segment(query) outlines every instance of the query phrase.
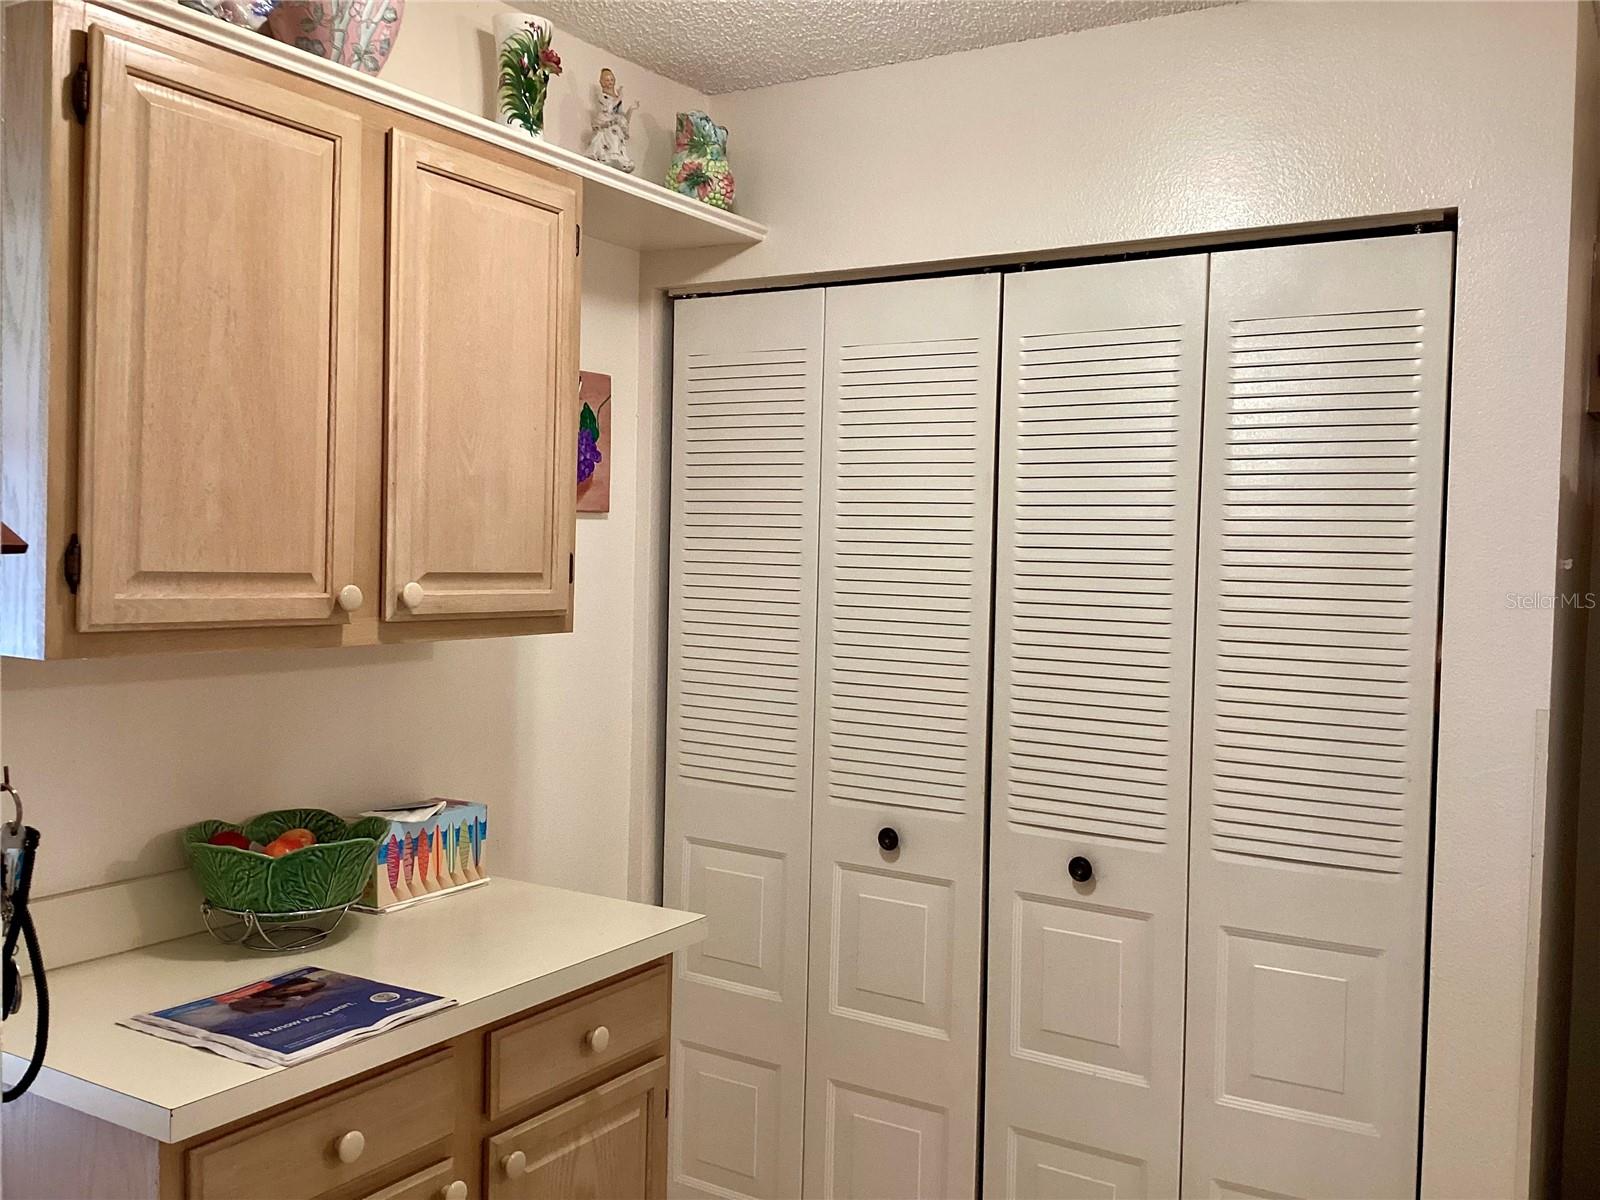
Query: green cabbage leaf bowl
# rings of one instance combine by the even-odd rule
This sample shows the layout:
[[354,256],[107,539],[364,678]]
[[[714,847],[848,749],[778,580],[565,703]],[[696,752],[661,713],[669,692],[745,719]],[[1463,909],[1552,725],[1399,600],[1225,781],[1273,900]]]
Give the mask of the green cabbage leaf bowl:
[[[378,841],[389,829],[385,819],[368,817],[352,822],[321,809],[303,808],[267,812],[242,825],[216,820],[203,821],[186,828],[181,835],[192,871],[207,901],[215,908],[252,912],[264,917],[341,907],[359,898],[375,865]],[[208,839],[221,830],[236,830],[254,842],[266,846],[283,833],[294,828],[307,828],[318,838],[315,844],[276,858],[257,851],[210,844]]]

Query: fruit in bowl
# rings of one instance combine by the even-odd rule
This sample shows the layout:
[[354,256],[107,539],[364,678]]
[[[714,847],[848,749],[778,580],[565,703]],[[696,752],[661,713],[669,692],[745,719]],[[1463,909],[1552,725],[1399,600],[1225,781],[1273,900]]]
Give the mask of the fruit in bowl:
[[298,809],[267,812],[241,825],[214,820],[201,822],[184,829],[182,837],[192,870],[207,901],[215,907],[265,917],[345,906],[359,897],[375,864],[377,841],[389,828],[381,818],[364,818],[352,823],[324,809]]
[[303,849],[317,843],[316,835],[308,829],[299,828],[286,831],[263,848],[264,853],[275,858]]

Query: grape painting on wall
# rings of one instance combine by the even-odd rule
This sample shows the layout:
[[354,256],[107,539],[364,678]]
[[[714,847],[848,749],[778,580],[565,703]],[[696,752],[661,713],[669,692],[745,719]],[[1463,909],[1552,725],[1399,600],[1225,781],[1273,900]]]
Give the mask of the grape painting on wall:
[[577,495],[576,512],[609,513],[610,501],[612,398],[612,381],[608,374],[580,371],[577,471]]

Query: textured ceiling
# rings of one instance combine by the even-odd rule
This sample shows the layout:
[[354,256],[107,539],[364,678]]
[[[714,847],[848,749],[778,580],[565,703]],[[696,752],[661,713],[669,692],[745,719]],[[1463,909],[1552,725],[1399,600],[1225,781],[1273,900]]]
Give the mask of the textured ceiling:
[[1225,0],[538,0],[529,6],[575,36],[709,95],[1139,20],[1229,2]]

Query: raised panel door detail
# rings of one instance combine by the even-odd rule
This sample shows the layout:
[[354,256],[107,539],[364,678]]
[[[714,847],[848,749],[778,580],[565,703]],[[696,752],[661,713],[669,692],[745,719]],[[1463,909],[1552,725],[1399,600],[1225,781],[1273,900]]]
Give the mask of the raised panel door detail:
[[950,1135],[946,1113],[940,1109],[890,1094],[870,1092],[828,1081],[824,1160],[827,1181],[821,1194],[832,1200],[940,1200],[953,1194],[946,1187],[947,1140]]
[[1225,929],[1222,939],[1224,994],[1217,1033],[1223,1049],[1222,1103],[1274,1110],[1287,1119],[1338,1123],[1354,1132],[1374,1135],[1377,1000],[1383,991],[1384,962],[1378,950],[1255,936]]
[[1034,1197],[1040,1200],[1119,1200],[1147,1195],[1146,1174],[1142,1161],[1108,1154],[1095,1148],[1012,1129],[1006,1148],[1006,1176],[1010,1183],[1004,1194],[1010,1197]]
[[77,598],[81,631],[348,619],[334,597],[353,580],[353,462],[356,410],[355,310],[361,122],[356,117],[273,85],[237,77],[197,48],[194,61],[173,58],[95,27],[89,42],[96,83],[88,136],[84,230],[85,293],[80,490],[83,578]]
[[669,1146],[674,1195],[779,1198],[801,1194],[811,857],[811,813],[823,319],[821,290],[678,300],[674,310],[672,487],[667,637],[666,801],[663,876],[666,903],[706,914],[708,938],[677,957],[673,1017],[675,1073]]
[[785,976],[782,919],[787,904],[785,856],[685,838],[683,901],[690,910],[706,915],[707,937],[686,952],[685,972],[700,983],[740,989],[781,1002]]
[[904,1030],[948,1038],[951,1001],[951,883],[943,880],[926,879],[842,866],[836,871],[834,904],[837,926],[832,942],[834,947],[832,1008],[839,1015],[886,1022]]
[[396,131],[391,134],[388,265],[388,471],[384,614],[387,619],[561,613],[568,608],[575,474],[576,339],[575,190],[477,156]]
[[679,1049],[674,1094],[685,1113],[681,1136],[679,1178],[704,1191],[756,1196],[781,1195],[779,1144],[779,1069],[775,1064],[728,1055],[708,1047],[683,1042]]
[[[1003,310],[996,537],[994,714],[991,795],[986,1144],[1014,1150],[985,1156],[988,1193],[1008,1196],[1103,1195],[1163,1197],[1177,1194],[1180,1168],[1193,631],[1208,258],[1195,255],[1061,268],[1007,277]],[[1081,882],[1067,871],[1075,858],[1091,868]]]
[[831,288],[826,293],[817,603],[816,747],[813,758],[812,915],[804,1194],[964,1196],[976,1189],[990,596],[999,282],[989,275]]
[[1013,921],[1016,952],[1012,955],[1014,1052],[1042,1063],[1100,1073],[1114,1072],[1129,1084],[1148,1085],[1153,965],[1148,914],[1107,910],[1078,901],[1018,896]]
[[1299,1198],[1283,1193],[1257,1188],[1222,1180],[1212,1180],[1211,1189],[1207,1194],[1217,1200],[1299,1200]]
[[1191,840],[1190,943],[1185,1091],[1185,1190],[1202,1195],[1222,1184],[1248,1195],[1391,1197],[1415,1194],[1419,1146],[1428,888],[1453,236],[1443,233],[1232,251],[1212,256],[1194,722],[1195,835]]

